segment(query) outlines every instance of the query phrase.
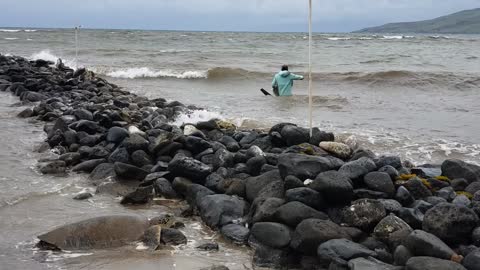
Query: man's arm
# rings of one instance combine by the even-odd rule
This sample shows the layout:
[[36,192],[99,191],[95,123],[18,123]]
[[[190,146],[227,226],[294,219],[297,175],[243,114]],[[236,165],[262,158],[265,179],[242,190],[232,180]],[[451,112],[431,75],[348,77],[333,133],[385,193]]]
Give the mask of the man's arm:
[[272,88],[278,87],[277,80],[276,81],[276,76],[274,76],[273,79],[272,84]]
[[304,78],[304,76],[293,74],[291,74],[291,79],[294,80],[303,80]]

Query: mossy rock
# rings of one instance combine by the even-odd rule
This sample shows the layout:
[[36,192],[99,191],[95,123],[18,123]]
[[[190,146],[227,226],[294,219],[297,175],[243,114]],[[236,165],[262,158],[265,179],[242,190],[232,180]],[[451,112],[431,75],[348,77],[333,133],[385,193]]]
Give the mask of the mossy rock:
[[457,191],[456,194],[458,195],[462,195],[466,196],[469,200],[472,200],[473,198],[473,194],[470,193],[465,191]]
[[234,131],[238,128],[233,123],[223,120],[216,120],[215,122],[219,130],[220,129],[227,130],[232,130]]
[[444,176],[436,176],[435,179],[441,181],[447,182],[451,182],[451,181],[448,177]]
[[417,175],[415,174],[402,174],[396,178],[396,180],[400,180],[407,181],[413,178],[417,177]]

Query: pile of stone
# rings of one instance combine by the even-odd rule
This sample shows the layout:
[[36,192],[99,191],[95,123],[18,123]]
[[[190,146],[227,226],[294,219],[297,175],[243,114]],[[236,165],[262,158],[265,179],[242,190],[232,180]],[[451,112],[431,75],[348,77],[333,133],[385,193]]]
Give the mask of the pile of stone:
[[478,215],[480,211],[480,167],[457,160],[447,160],[441,165],[425,165],[416,167],[395,156],[379,156],[358,146],[354,136],[338,136],[315,128],[311,137],[308,130],[291,123],[280,123],[267,131],[239,130],[231,123],[217,119],[178,126],[171,124],[175,117],[192,109],[178,102],[159,99],[152,100],[129,93],[83,69],[75,71],[43,61],[28,61],[23,58],[0,56],[0,90],[14,93],[26,104],[32,101],[32,108],[21,112],[20,117],[33,117],[46,122],[47,144],[60,156],[54,160],[42,160],[39,169],[44,173],[87,172],[98,191],[123,196],[122,204],[146,204],[156,197],[186,199],[194,212],[209,226],[220,231],[224,237],[240,244],[247,244],[254,249],[254,263],[259,266],[276,268],[327,269],[462,269],[475,270],[480,268],[480,231]]

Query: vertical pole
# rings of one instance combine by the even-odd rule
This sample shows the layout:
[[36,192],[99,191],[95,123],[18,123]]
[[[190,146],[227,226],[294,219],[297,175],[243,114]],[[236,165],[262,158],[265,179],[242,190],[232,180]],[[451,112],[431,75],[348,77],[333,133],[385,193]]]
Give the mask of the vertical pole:
[[78,26],[76,26],[75,29],[75,69],[78,69]]
[[312,43],[312,0],[309,0],[309,118],[310,136],[312,136],[313,130],[313,123],[312,118],[313,114],[312,109],[313,104],[312,95]]

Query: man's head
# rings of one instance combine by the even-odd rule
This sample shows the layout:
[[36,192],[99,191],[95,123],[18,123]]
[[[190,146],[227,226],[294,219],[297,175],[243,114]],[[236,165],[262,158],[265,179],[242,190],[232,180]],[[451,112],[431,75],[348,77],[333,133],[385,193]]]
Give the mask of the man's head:
[[288,65],[284,65],[281,67],[281,71],[288,71],[289,67],[288,69]]

